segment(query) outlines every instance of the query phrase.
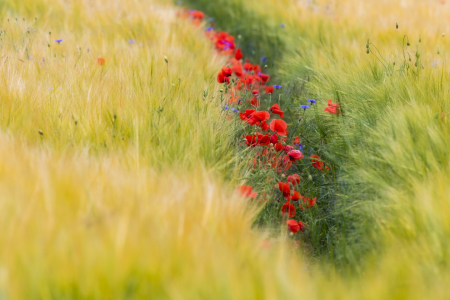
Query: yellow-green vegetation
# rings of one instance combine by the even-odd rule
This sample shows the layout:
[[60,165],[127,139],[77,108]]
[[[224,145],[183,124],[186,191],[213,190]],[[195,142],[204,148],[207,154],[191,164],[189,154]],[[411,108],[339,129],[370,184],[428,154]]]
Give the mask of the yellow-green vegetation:
[[[425,299],[446,299],[450,297],[446,283],[450,280],[448,242],[450,235],[450,198],[449,125],[442,113],[448,114],[448,70],[445,64],[446,37],[442,38],[448,8],[441,3],[416,1],[347,1],[329,5],[316,1],[307,5],[301,1],[209,1],[221,14],[231,9],[252,14],[250,19],[226,19],[231,25],[240,22],[256,34],[269,43],[276,36],[277,49],[267,49],[277,58],[276,69],[279,80],[295,80],[312,73],[312,89],[322,106],[327,99],[340,100],[345,117],[336,126],[337,141],[331,144],[328,155],[349,171],[345,179],[355,185],[342,195],[346,211],[368,218],[366,223],[359,220],[356,237],[376,246],[367,253],[359,270],[337,272],[328,262],[313,262],[303,258],[299,247],[286,243],[285,231],[267,246],[265,233],[250,229],[258,207],[232,193],[240,178],[241,168],[235,168],[234,127],[219,109],[220,93],[214,79],[223,62],[203,36],[203,29],[177,17],[175,9],[166,3],[140,0],[96,1],[5,0],[0,3],[1,29],[0,98],[0,299]],[[395,22],[399,24],[398,38],[409,35],[410,70],[406,71],[401,44],[395,37]],[[278,31],[259,31],[254,20],[261,20]],[[366,38],[374,43],[369,50],[376,54],[375,46],[382,52],[376,57],[366,54]],[[416,44],[420,52],[419,68],[415,68]],[[351,249],[346,256],[345,261],[353,261]],[[105,58],[105,65],[98,64],[98,58]],[[279,30],[279,23],[287,24],[283,31]],[[349,242],[349,249],[360,240]]]

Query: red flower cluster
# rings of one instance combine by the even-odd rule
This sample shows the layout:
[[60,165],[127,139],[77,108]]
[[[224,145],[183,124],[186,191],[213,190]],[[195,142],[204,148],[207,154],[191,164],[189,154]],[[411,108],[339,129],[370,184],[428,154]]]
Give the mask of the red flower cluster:
[[[236,48],[235,38],[226,32],[214,30],[212,25],[208,27],[205,34],[212,42],[220,55],[228,56],[228,60],[217,75],[217,82],[226,85],[224,95],[228,104],[248,105],[252,108],[246,108],[244,112],[239,112],[235,107],[229,110],[239,113],[239,117],[245,124],[256,127],[252,134],[248,134],[243,137],[247,146],[256,149],[256,154],[251,163],[253,168],[273,169],[277,173],[282,173],[283,178],[285,172],[289,171],[293,164],[304,158],[298,135],[293,140],[291,145],[288,141],[288,124],[283,120],[285,114],[278,103],[271,106],[267,111],[260,108],[260,98],[262,93],[273,94],[274,87],[278,89],[282,86],[269,86],[267,84],[270,80],[270,75],[262,73],[260,65],[251,63],[248,59],[243,60],[244,56],[240,48]],[[311,198],[301,195],[298,186],[303,179],[297,174],[288,175],[286,182],[280,182],[275,186],[282,194],[286,202],[281,206],[281,213],[292,219],[296,214],[296,209],[304,210],[313,207],[318,197]],[[202,11],[191,11],[185,10],[178,15],[187,18],[192,18],[194,23],[198,24],[206,17]],[[255,198],[257,195],[249,185],[242,185],[237,188],[236,192],[244,198]],[[311,155],[310,159],[313,167],[324,172],[330,169],[317,155]],[[293,233],[305,230],[302,222],[291,219],[287,221],[289,231]],[[341,114],[339,103],[332,103],[330,99],[325,110],[331,114]],[[274,180],[269,177],[268,182]],[[297,145],[301,150],[295,149]],[[226,105],[224,109],[229,109]]]

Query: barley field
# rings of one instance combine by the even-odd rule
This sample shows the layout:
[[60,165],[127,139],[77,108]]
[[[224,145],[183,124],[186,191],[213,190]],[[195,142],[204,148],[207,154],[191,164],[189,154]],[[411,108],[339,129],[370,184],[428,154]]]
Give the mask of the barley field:
[[181,1],[145,0],[1,0],[0,11],[0,299],[450,299],[450,179],[449,68],[446,64],[449,28],[450,2],[442,0],[361,1],[353,0],[191,0]]

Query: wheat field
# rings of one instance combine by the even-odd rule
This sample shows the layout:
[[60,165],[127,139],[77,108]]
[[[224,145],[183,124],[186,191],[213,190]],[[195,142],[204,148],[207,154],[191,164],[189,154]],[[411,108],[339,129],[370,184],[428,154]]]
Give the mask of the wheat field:
[[[285,228],[255,228],[252,224],[261,209],[261,203],[239,197],[234,191],[248,172],[234,146],[239,124],[230,121],[220,108],[221,91],[215,76],[225,62],[204,35],[206,24],[194,25],[190,20],[177,17],[180,8],[170,1],[144,0],[74,1],[52,0],[3,0],[0,4],[1,53],[0,70],[0,299],[448,299],[450,277],[448,243],[450,235],[450,192],[448,68],[445,64],[447,19],[450,10],[445,1],[273,1],[187,1],[220,14],[238,8],[271,27],[287,24],[281,37],[284,52],[278,56],[276,73],[280,81],[301,78],[306,70],[314,70],[315,82],[311,88],[323,104],[338,91],[343,93],[350,123],[340,128],[352,147],[349,180],[360,179],[370,184],[369,197],[363,192],[348,194],[349,201],[364,212],[364,216],[375,221],[361,224],[361,234],[378,248],[364,255],[364,263],[348,269],[310,256],[290,240]],[[412,58],[419,48],[425,67],[418,76],[381,76],[384,60],[401,64],[403,55],[395,36],[395,22],[410,35]],[[367,56],[365,45],[368,37],[380,51],[382,56]],[[231,25],[252,19],[227,19]]]

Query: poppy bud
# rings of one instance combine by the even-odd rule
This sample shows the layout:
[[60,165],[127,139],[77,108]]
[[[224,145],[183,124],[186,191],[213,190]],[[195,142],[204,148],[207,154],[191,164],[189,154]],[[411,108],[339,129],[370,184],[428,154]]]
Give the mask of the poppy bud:
[[308,180],[311,181],[313,180],[312,175],[308,175]]
[[367,48],[366,53],[369,54],[370,52],[369,48]]
[[407,43],[407,46],[410,46],[409,40]]
[[437,52],[437,54],[440,54],[440,51],[438,47]]
[[411,58],[409,56],[409,61],[411,61]]
[[223,89],[221,89],[218,91],[222,93],[223,91]]
[[167,64],[169,61],[167,57],[167,56],[164,55],[164,59]]
[[398,29],[398,24],[396,22],[396,29]]
[[415,63],[415,67],[417,67],[417,60]]
[[367,43],[366,46],[366,48],[369,48],[369,43]]
[[78,121],[73,122],[75,123],[76,126],[78,123]]
[[285,174],[282,174],[281,177],[284,178],[286,177]]
[[43,131],[40,129],[38,129],[38,133],[42,136],[44,135]]
[[393,62],[394,67],[395,66],[395,62]]
[[420,53],[416,52],[416,58],[419,58],[420,57]]

